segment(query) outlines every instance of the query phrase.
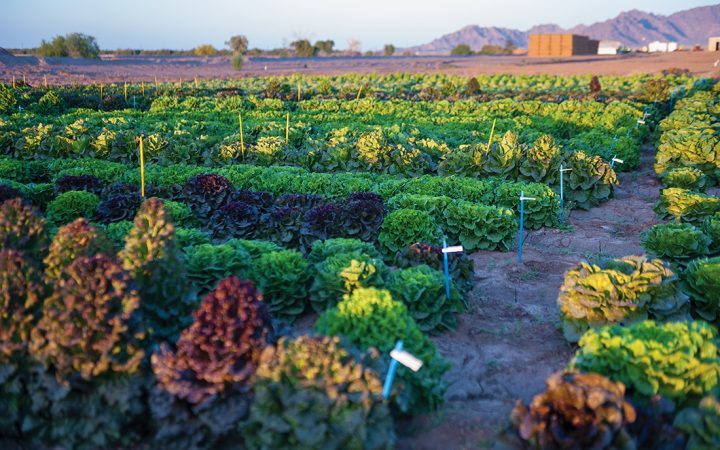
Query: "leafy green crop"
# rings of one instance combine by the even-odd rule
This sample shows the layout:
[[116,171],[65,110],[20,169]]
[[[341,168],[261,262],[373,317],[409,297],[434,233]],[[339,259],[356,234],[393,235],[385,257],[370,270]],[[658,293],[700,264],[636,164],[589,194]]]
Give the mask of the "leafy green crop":
[[640,256],[628,256],[623,258],[606,260],[599,264],[590,264],[583,262],[565,274],[565,280],[560,289],[558,301],[565,338],[572,342],[576,342],[588,328],[617,323],[626,324],[652,317],[664,320],[684,317],[687,312],[688,298],[679,291],[679,277],[660,260],[650,260]]
[[355,239],[349,238],[333,238],[322,241],[317,241],[313,244],[312,248],[307,257],[308,263],[313,264],[320,263],[329,257],[343,253],[351,253],[357,251],[368,255],[373,258],[380,258],[380,254],[372,244]]
[[394,448],[393,420],[386,402],[382,401],[382,378],[366,366],[366,361],[378,356],[376,352],[364,355],[357,361],[341,346],[338,338],[301,336],[292,341],[282,337],[275,347],[267,347],[261,357],[254,381],[254,399],[248,420],[240,424],[248,449],[388,449]]
[[342,299],[344,295],[352,293],[355,289],[363,287],[381,287],[385,282],[388,270],[382,260],[356,251],[350,253],[342,253],[329,257],[322,262],[315,265],[315,275],[310,290],[310,304],[316,312],[322,312],[335,305]]
[[707,183],[707,176],[700,170],[693,167],[678,167],[667,172],[662,175],[662,181],[665,186],[669,188],[677,188],[702,192],[705,188]]
[[390,274],[386,287],[391,292],[394,299],[401,301],[406,305],[410,314],[423,332],[439,331],[449,329],[454,329],[457,325],[455,314],[463,311],[463,305],[461,295],[451,281],[450,298],[447,298],[443,273],[424,264],[409,268],[396,270]]
[[202,244],[185,248],[185,265],[188,278],[198,290],[199,295],[204,295],[214,289],[218,282],[230,276],[236,276],[242,278],[246,278],[249,272],[250,264],[250,255],[245,251],[226,244]]
[[271,329],[270,317],[265,304],[251,282],[241,281],[235,277],[228,277],[220,282],[216,288],[205,297],[194,315],[194,323],[182,332],[173,349],[164,343],[152,357],[151,363],[157,382],[150,395],[150,406],[156,426],[155,443],[159,448],[215,449],[225,440],[237,441],[236,424],[248,416],[250,383],[257,367]]
[[626,327],[617,325],[590,329],[579,341],[579,348],[570,366],[584,372],[596,372],[623,383],[636,395],[646,398],[658,394],[681,403],[701,397],[717,387],[720,374],[720,362],[717,345],[717,331],[705,322],[671,322],[657,325],[654,321],[644,321]]
[[73,222],[60,228],[53,238],[48,254],[44,261],[46,278],[55,280],[60,279],[61,273],[77,258],[83,256],[89,257],[101,253],[108,255],[113,254],[112,244],[107,238],[104,233],[83,218],[79,218]]
[[692,192],[685,189],[675,188],[667,188],[662,190],[660,198],[654,209],[660,219],[674,219],[681,222],[687,222],[699,225],[705,218],[714,214],[720,212],[720,198]]
[[[509,250],[512,244],[513,236],[517,230],[518,224],[512,211],[505,208],[491,207],[464,202],[453,202],[446,207],[444,214],[443,232],[447,233],[449,241],[459,243],[469,252],[477,250]],[[395,252],[417,242],[427,242],[434,243],[434,241],[422,239],[407,243]]]
[[641,235],[641,243],[644,249],[658,257],[682,264],[694,258],[708,254],[708,247],[710,243],[710,239],[698,229],[692,225],[687,223],[669,223],[656,225]]
[[615,172],[611,167],[598,156],[590,156],[581,151],[569,155],[566,161],[565,168],[573,169],[565,174],[565,195],[566,201],[572,201],[579,207],[583,209],[589,209],[612,197],[614,187],[618,182]]
[[98,196],[92,193],[83,191],[70,191],[61,194],[48,204],[46,214],[49,221],[58,225],[63,225],[69,223],[78,218],[93,218],[95,214],[96,209],[100,203]]
[[281,250],[263,254],[253,261],[250,276],[255,282],[258,288],[262,292],[264,301],[273,317],[287,319],[291,321],[304,312],[307,300],[311,274],[309,265],[300,252],[293,250]]
[[[13,360],[15,356],[20,356],[26,354],[31,331],[35,324],[40,311],[45,291],[41,273],[32,264],[28,263],[20,251],[10,248],[1,248],[0,253],[0,307],[3,313],[0,317],[0,362],[5,363]],[[5,379],[0,384],[5,384]],[[1,406],[0,411],[5,410]]]
[[125,247],[118,253],[118,258],[137,283],[141,299],[141,312],[152,340],[174,340],[178,333],[189,321],[192,302],[188,295],[188,286],[181,252],[176,243],[174,226],[169,222],[162,201],[152,198],[145,201],[135,219],[134,226],[127,234]]
[[674,421],[674,426],[683,431],[689,435],[689,440],[685,448],[688,450],[707,450],[720,448],[720,403],[715,396],[707,396],[702,399],[697,407],[689,407],[679,412]]
[[15,249],[24,252],[29,261],[35,261],[39,264],[48,248],[49,242],[45,229],[46,223],[44,219],[38,216],[37,208],[25,205],[22,200],[17,199],[6,200],[0,207],[0,248],[9,249]]
[[383,355],[387,355],[394,347],[398,340],[403,340],[405,349],[423,361],[424,365],[417,373],[402,366],[398,367],[398,379],[395,385],[393,400],[399,411],[405,414],[415,414],[435,410],[441,405],[446,388],[442,378],[450,366],[440,357],[432,343],[422,332],[409,314],[406,306],[402,303],[394,300],[388,291],[371,288],[361,288],[348,295],[335,307],[326,311],[316,322],[316,330],[322,334],[343,336],[361,349],[376,348]]
[[704,234],[709,237],[711,241],[710,243],[709,250],[710,254],[720,253],[720,213],[717,213],[713,216],[706,217],[702,224],[701,229]]
[[621,383],[616,383],[596,373],[585,374],[572,372],[555,372],[546,379],[546,392],[535,396],[528,408],[519,399],[512,412],[511,421],[518,430],[520,437],[533,448],[544,449],[553,449],[558,448],[634,450],[635,445],[625,428],[627,424],[634,422],[636,414],[632,406],[624,400],[625,386]]
[[388,255],[393,255],[398,251],[412,244],[419,242],[423,242],[438,243],[438,228],[437,224],[429,213],[410,209],[399,209],[386,216],[383,222],[378,240],[383,252]]
[[690,296],[694,312],[701,318],[708,321],[716,321],[720,315],[720,257],[708,258],[700,258],[693,260],[682,274],[683,286],[685,292]]
[[[396,254],[394,261],[395,265],[400,268],[405,268],[412,267],[423,264],[440,271],[444,271],[444,267],[442,247],[423,243],[416,243]],[[466,253],[451,253],[447,255],[448,257],[448,271],[454,283],[461,292],[466,293],[472,290],[474,286],[474,265],[473,260],[468,257]]]

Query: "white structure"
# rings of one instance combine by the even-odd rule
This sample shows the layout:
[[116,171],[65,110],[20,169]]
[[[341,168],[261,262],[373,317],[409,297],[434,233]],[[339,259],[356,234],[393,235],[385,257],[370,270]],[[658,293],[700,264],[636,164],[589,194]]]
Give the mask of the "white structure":
[[678,48],[678,42],[669,42],[653,41],[648,46],[648,52],[675,52]]
[[623,47],[622,43],[618,41],[600,40],[598,47],[598,55],[614,55],[618,54]]
[[708,41],[708,51],[720,51],[720,37],[710,37]]

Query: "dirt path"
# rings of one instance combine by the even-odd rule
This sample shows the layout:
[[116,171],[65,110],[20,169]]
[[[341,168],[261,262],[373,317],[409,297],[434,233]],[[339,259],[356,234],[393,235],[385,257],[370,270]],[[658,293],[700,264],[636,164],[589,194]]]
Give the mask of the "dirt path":
[[443,416],[418,418],[409,427],[410,436],[402,437],[399,449],[443,449],[448,450],[490,447],[497,432],[507,426],[510,412],[517,398],[527,402],[544,388],[544,381],[549,374],[564,367],[572,357],[575,347],[566,343],[557,327],[559,323],[556,301],[565,271],[584,259],[642,254],[639,233],[657,223],[652,209],[658,197],[660,184],[653,171],[654,149],[646,145],[640,169],[636,172],[620,174],[620,185],[615,192],[615,198],[589,211],[573,211],[568,221],[568,230],[547,229],[531,232],[524,247],[524,266],[518,267],[516,253],[478,252],[473,255],[477,284],[470,311],[462,316],[458,330],[433,338],[439,350],[453,365],[446,379],[450,383]]

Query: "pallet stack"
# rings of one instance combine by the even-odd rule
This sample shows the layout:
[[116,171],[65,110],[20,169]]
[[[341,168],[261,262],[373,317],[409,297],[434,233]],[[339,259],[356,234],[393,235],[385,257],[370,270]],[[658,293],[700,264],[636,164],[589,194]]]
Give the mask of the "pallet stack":
[[586,36],[570,34],[530,34],[529,41],[528,56],[535,57],[565,57],[577,55],[590,55],[597,54],[598,46],[599,41],[590,39]]

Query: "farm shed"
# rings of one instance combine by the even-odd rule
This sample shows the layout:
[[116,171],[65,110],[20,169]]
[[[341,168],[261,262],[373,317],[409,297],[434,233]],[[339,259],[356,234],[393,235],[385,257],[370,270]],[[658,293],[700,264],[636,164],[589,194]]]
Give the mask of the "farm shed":
[[678,48],[678,42],[669,42],[653,41],[648,46],[648,52],[675,52]]
[[708,40],[708,51],[720,51],[720,37],[710,37]]
[[585,36],[570,34],[530,34],[529,41],[528,56],[534,57],[586,55],[592,55],[597,54],[598,48],[598,41],[589,38]]
[[619,53],[621,48],[623,48],[623,44],[618,41],[602,40],[600,42],[599,40],[597,55],[615,55]]

